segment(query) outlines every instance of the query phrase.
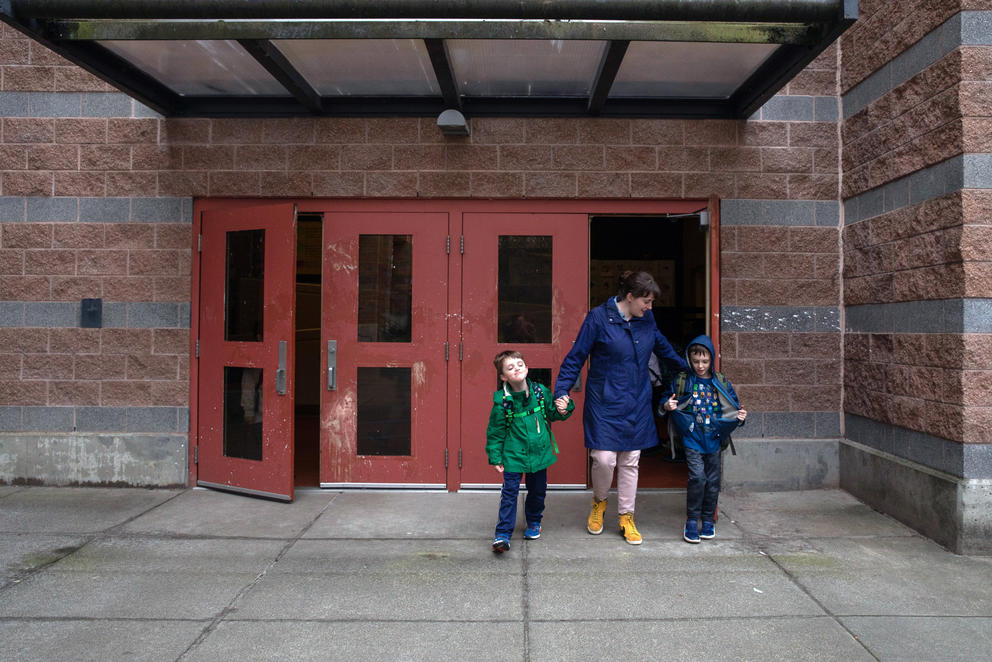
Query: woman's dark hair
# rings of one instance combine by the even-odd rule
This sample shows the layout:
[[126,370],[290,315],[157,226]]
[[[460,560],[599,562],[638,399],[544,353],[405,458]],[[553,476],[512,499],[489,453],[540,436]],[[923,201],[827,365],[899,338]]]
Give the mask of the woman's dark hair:
[[618,279],[618,297],[623,300],[629,292],[636,298],[652,295],[656,298],[660,297],[660,289],[654,279],[649,273],[642,271],[632,271],[628,270],[621,273]]

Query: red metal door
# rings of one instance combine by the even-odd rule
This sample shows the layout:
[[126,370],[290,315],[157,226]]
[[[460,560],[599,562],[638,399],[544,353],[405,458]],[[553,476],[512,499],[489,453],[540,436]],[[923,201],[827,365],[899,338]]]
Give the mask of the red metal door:
[[[463,220],[465,247],[462,297],[464,357],[462,362],[461,487],[499,485],[502,477],[489,465],[485,450],[485,433],[497,380],[492,358],[500,351],[514,349],[523,353],[531,378],[552,388],[561,362],[577,334],[587,310],[589,276],[588,271],[588,216],[584,214],[550,213],[464,213]],[[572,393],[577,409],[568,421],[555,423],[552,427],[561,454],[549,471],[549,483],[586,487],[586,459],[581,426],[582,392]]]
[[446,426],[447,412],[445,366],[448,212],[357,212],[324,214],[323,247],[322,369],[324,373],[321,408],[321,486],[445,486]]
[[198,461],[197,484],[291,501],[294,495],[293,474],[293,382],[296,221],[294,204],[279,204],[221,208],[202,212],[200,281],[198,395]]

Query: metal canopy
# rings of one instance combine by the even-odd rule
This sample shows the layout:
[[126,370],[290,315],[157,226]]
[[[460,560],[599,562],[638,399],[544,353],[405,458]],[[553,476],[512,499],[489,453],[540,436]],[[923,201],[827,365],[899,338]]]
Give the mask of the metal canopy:
[[747,118],[835,40],[857,18],[857,0],[544,0],[536,3],[513,0],[141,0],[0,0],[1,19],[165,116],[192,117],[333,116],[434,116],[451,107],[469,116],[557,116]]

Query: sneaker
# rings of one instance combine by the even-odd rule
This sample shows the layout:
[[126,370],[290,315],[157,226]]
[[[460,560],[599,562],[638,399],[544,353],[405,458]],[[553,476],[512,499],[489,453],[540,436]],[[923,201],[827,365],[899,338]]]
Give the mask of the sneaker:
[[597,535],[601,534],[603,530],[603,520],[605,511],[607,504],[607,500],[597,500],[594,498],[591,511],[588,517],[587,524],[587,529],[590,534]]
[[699,544],[700,540],[698,530],[698,524],[697,520],[687,520],[685,526],[683,538],[687,542],[695,544]]
[[715,537],[715,528],[713,522],[703,521],[699,534],[699,538],[708,540]]
[[524,533],[525,539],[532,540],[540,538],[542,528],[539,522],[529,523]]
[[640,545],[642,542],[642,536],[637,530],[634,522],[632,513],[619,514],[619,533],[624,536],[627,543],[634,545]]
[[510,545],[509,538],[504,535],[497,535],[492,544],[492,551],[497,554],[500,554],[510,549]]

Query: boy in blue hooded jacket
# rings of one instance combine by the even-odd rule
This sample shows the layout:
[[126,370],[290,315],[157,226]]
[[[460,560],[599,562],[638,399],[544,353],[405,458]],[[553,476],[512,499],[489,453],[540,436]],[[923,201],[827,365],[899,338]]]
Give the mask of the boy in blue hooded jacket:
[[714,524],[721,479],[721,452],[732,431],[744,423],[748,412],[740,407],[739,400],[730,382],[721,374],[712,372],[714,348],[709,336],[701,335],[691,341],[685,353],[692,373],[681,373],[675,380],[662,408],[669,413],[675,427],[682,438],[689,472],[686,505],[687,519],[683,534],[684,540],[690,543],[699,543],[701,539],[711,539],[716,536]]

